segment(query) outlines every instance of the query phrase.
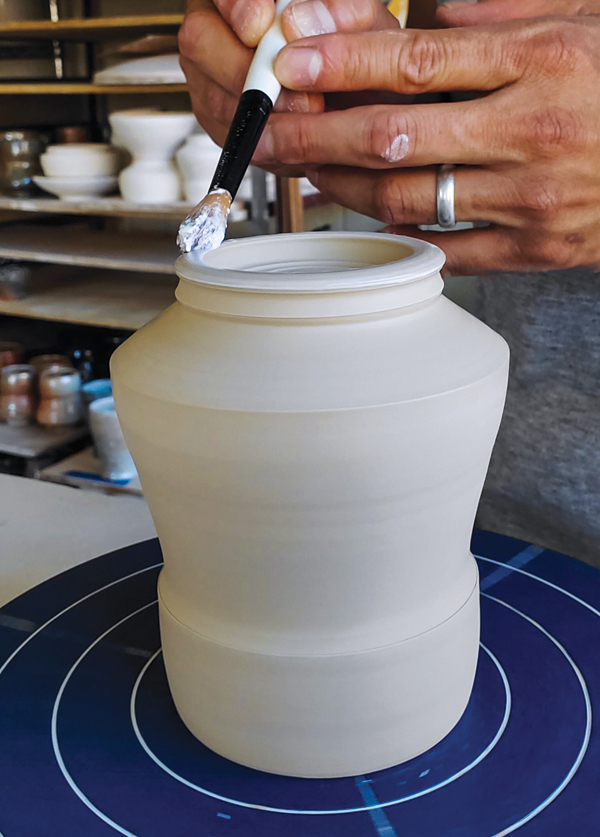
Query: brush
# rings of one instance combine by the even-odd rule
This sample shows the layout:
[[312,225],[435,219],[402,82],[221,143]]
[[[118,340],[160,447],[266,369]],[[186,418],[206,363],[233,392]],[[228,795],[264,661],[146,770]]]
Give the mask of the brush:
[[225,236],[228,217],[232,202],[250,163],[267,121],[282,87],[273,72],[274,59],[286,43],[280,24],[280,16],[291,0],[277,0],[274,22],[259,43],[247,76],[243,91],[224,145],[223,150],[207,195],[184,220],[179,229],[177,242],[182,253],[197,250],[206,252],[220,246]]

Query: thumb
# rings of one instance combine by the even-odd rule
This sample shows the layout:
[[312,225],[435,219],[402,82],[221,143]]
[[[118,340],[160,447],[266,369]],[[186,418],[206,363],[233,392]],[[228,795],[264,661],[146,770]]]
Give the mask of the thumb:
[[482,25],[505,21],[509,20],[556,15],[577,15],[581,5],[580,0],[485,0],[479,3],[475,0],[453,0],[439,7],[437,14],[437,19],[443,26],[450,27]]

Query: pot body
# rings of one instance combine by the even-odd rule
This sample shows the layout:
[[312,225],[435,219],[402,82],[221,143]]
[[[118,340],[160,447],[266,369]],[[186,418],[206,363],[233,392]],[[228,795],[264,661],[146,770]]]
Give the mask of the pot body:
[[469,700],[477,659],[479,627],[477,568],[469,548],[474,517],[503,408],[507,380],[508,348],[499,336],[441,295],[442,252],[425,243],[381,234],[309,233],[231,242],[200,259],[191,254],[179,260],[178,302],[118,348],[111,363],[118,414],[159,533],[165,559],[159,589],[164,657],[173,697],[183,720],[194,734],[220,754],[257,769],[297,776],[328,777],[371,772],[414,757],[440,741],[459,720]]

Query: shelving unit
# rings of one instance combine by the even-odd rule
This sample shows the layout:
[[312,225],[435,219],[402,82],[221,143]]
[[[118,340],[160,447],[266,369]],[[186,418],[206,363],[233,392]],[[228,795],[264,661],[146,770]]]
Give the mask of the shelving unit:
[[134,330],[141,327],[168,307],[174,300],[174,294],[177,281],[174,276],[149,273],[126,273],[110,270],[93,270],[43,283],[38,288],[34,286],[26,298],[8,301],[0,299],[0,313],[10,315],[55,321]]
[[[88,268],[74,281],[71,274],[61,281],[34,288],[24,300],[0,301],[0,313],[49,320],[122,328],[137,329],[172,302],[175,281],[173,263],[177,256],[173,223],[184,218],[191,206],[182,202],[166,205],[138,205],[113,197],[71,203],[44,196],[20,199],[0,195],[0,210],[11,214],[9,223],[0,224],[0,258]],[[48,39],[56,44],[65,41],[87,43],[90,57],[98,43],[138,38],[152,34],[175,34],[183,19],[183,14],[149,14],[74,19],[1,22],[0,40]],[[70,109],[63,97],[88,96],[93,97],[181,93],[187,91],[186,84],[156,84],[106,85],[85,81],[0,81],[0,96],[54,97],[56,112]],[[119,219],[166,220],[169,234],[156,234],[156,224],[147,232],[118,232]],[[228,237],[252,235],[262,231],[260,225],[242,222],[229,224]],[[40,217],[50,220],[51,216],[81,216],[81,223],[36,223]],[[92,98],[100,106],[92,108],[97,119],[105,123],[107,100]],[[89,218],[108,218],[104,229],[90,228],[99,224],[86,225]],[[25,223],[15,223],[14,213],[22,213]],[[91,77],[94,59],[88,57],[88,70]]]
[[[106,229],[93,229],[86,225],[86,218],[141,219],[176,221],[183,218],[190,207],[185,203],[143,206],[128,203],[117,197],[71,203],[44,196],[22,199],[0,196],[0,210],[21,213],[28,223],[16,224],[12,215],[10,224],[0,225],[0,258],[76,266],[89,269],[79,272],[67,271],[60,280],[34,282],[26,298],[18,300],[0,300],[0,313],[48,320],[132,329],[140,327],[170,304],[173,299],[175,284],[173,263],[178,254],[172,230],[164,235],[151,232],[116,232],[117,221],[109,223]],[[0,40],[48,39],[56,43],[63,41],[87,43],[89,51],[98,42],[130,40],[153,34],[176,34],[184,14],[125,15],[74,19],[9,21],[0,22]],[[0,95],[41,96],[84,96],[166,94],[186,92],[186,84],[140,84],[118,85],[96,84],[90,81],[24,81],[0,81]],[[50,224],[30,223],[33,216],[81,216],[81,223]],[[88,69],[91,76],[92,66],[88,58]]]
[[37,196],[29,198],[13,198],[0,195],[0,210],[40,214],[78,215],[100,217],[140,218],[174,220],[182,220],[193,205],[183,202],[167,204],[136,204],[128,202],[120,197],[108,197],[75,202],[65,201],[51,197]]
[[134,37],[140,34],[159,34],[175,32],[183,20],[183,14],[153,14],[155,15],[105,17],[101,18],[67,19],[55,22],[49,20],[35,21],[4,21],[0,23],[0,40],[44,39],[82,41],[98,41],[112,39],[122,39]]
[[0,94],[39,95],[84,95],[115,94],[176,93],[187,92],[186,84],[170,84],[108,85],[95,84],[91,82],[77,82],[59,81],[37,82],[14,82],[0,83]]
[[132,233],[114,233],[83,228],[79,225],[66,225],[59,228],[28,224],[0,227],[0,258],[128,271],[174,274],[173,262],[179,254],[173,236],[142,236]]

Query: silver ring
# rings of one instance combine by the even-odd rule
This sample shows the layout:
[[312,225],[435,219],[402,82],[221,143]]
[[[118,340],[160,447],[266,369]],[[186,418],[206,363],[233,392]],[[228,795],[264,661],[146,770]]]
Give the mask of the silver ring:
[[445,229],[451,228],[456,225],[455,210],[455,190],[454,171],[456,166],[452,164],[444,164],[439,167],[437,175],[437,213],[438,225]]

